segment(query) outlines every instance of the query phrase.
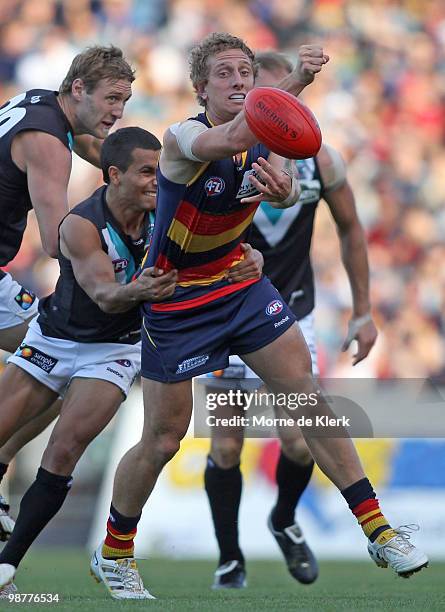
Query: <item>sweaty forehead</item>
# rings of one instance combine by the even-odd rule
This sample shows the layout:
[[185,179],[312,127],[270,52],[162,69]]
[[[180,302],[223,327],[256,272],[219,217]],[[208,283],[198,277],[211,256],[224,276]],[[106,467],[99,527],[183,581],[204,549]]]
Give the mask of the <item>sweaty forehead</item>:
[[210,63],[215,66],[224,63],[236,63],[245,62],[251,65],[252,63],[249,57],[240,49],[232,49],[219,52],[210,57]]

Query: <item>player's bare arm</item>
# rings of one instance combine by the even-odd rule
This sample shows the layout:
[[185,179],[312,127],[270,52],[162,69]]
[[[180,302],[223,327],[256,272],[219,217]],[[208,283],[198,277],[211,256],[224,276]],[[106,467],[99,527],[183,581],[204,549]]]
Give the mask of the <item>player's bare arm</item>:
[[67,189],[71,168],[71,156],[67,148],[54,136],[43,132],[33,131],[27,131],[17,135],[14,140],[11,151],[14,163],[27,175],[28,188],[39,226],[43,247],[50,257],[57,257],[57,233],[59,224],[68,211]]
[[177,272],[173,270],[166,274],[152,269],[147,269],[133,282],[123,285],[116,282],[113,265],[106,253],[102,249],[100,239],[96,228],[90,221],[75,215],[69,215],[63,222],[60,228],[60,246],[62,254],[70,260],[76,280],[82,288],[88,295],[104,312],[113,313],[125,312],[133,308],[143,300],[156,301],[165,299],[173,294],[177,278]]
[[85,134],[76,136],[74,140],[74,152],[84,160],[99,168],[100,168],[100,154],[103,140]]
[[353,366],[363,360],[369,353],[377,338],[377,330],[370,314],[369,283],[369,270],[365,235],[357,214],[354,196],[347,179],[343,160],[337,151],[324,144],[318,156],[319,166],[322,178],[327,189],[323,197],[327,203],[336,224],[341,246],[342,260],[347,273],[351,288],[353,303],[353,312],[343,350],[347,349],[354,338],[358,343],[358,349],[353,359]]

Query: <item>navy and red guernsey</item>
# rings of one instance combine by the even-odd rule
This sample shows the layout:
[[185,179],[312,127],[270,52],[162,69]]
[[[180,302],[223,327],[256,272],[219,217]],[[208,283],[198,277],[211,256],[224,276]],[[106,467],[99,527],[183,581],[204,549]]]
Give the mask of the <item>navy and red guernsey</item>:
[[[242,204],[241,199],[258,193],[247,178],[253,172],[252,165],[260,156],[268,158],[269,151],[264,145],[258,144],[235,157],[204,163],[196,175],[186,186],[169,181],[158,169],[157,177],[158,187],[155,228],[149,254],[143,267],[156,266],[166,271],[177,268],[179,276],[178,285],[173,296],[163,303],[148,304],[144,307],[154,311],[183,310],[201,305],[252,284],[256,279],[238,283],[229,283],[226,279],[226,271],[243,259],[241,244],[245,239],[259,203]],[[193,119],[212,127],[205,114],[200,114]]]

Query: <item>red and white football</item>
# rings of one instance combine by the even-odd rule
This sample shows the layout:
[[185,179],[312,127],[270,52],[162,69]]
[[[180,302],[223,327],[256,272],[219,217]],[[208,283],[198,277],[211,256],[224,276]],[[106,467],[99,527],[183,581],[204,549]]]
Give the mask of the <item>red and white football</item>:
[[249,92],[246,97],[244,107],[246,120],[249,127],[261,143],[267,146],[270,150],[287,159],[303,159],[315,156],[321,147],[322,139],[321,132],[317,121],[310,109],[301,102],[294,96],[282,90],[270,87],[257,87]]

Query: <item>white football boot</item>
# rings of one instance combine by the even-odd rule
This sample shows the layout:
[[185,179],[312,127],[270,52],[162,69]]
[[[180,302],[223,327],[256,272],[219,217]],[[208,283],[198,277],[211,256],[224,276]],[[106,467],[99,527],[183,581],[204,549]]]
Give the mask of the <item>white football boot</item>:
[[15,576],[16,569],[12,564],[0,563],[0,589],[10,584]]
[[428,557],[410,542],[411,532],[418,531],[419,527],[416,525],[404,525],[395,529],[396,535],[384,543],[380,544],[368,541],[368,551],[371,557],[378,566],[384,568],[390,566],[400,576],[404,578],[408,578],[413,574],[428,566]]
[[157,599],[145,589],[137,568],[136,562],[134,558],[126,558],[114,560],[103,558],[101,553],[102,547],[102,542],[93,554],[90,565],[90,571],[92,576],[98,583],[102,582],[108,590],[111,596],[115,599],[131,599],[135,600],[150,599]]

